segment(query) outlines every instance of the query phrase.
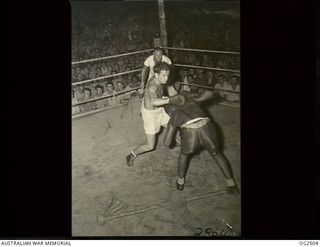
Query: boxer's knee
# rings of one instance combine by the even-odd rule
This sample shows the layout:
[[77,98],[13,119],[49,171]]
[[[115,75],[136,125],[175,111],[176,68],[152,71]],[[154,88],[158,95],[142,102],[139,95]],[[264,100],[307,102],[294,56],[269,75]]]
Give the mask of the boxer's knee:
[[153,134],[149,134],[145,135],[147,136],[147,141],[145,145],[144,146],[146,150],[146,151],[150,151],[154,149],[155,145],[155,135]]
[[146,151],[150,151],[154,149],[154,144],[150,143],[146,143],[145,145],[145,149]]

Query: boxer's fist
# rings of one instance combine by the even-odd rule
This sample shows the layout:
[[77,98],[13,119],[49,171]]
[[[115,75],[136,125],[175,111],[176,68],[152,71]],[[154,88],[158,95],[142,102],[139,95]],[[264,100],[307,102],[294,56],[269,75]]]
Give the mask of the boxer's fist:
[[177,95],[169,97],[169,104],[178,105],[184,105],[186,98],[185,96],[177,94]]

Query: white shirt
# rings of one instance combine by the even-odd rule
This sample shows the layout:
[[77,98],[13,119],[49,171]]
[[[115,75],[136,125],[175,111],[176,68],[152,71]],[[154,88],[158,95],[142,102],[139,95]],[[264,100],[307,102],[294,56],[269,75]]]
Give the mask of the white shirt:
[[[149,82],[149,80],[154,74],[153,68],[155,65],[154,59],[152,54],[151,56],[147,57],[144,63],[144,65],[150,68],[150,70],[148,80]],[[172,64],[171,60],[167,56],[163,55],[161,61],[162,62],[164,62],[170,65]]]

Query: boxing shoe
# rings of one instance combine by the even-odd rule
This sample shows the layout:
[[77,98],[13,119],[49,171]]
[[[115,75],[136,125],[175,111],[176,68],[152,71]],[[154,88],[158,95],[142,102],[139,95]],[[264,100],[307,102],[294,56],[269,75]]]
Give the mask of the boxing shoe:
[[131,167],[132,166],[134,165],[134,161],[136,157],[132,152],[126,157],[127,166]]
[[184,190],[184,184],[182,184],[182,185],[177,182],[176,181],[177,190],[182,191]]

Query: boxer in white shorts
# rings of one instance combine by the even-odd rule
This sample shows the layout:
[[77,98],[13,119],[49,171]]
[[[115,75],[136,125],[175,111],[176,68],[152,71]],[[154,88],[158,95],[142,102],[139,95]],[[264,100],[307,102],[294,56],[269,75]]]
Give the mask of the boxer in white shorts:
[[144,105],[142,105],[142,109],[141,111],[144,124],[144,129],[146,134],[153,135],[157,134],[160,130],[161,126],[166,127],[170,119],[169,115],[164,111],[163,107],[157,107],[159,108],[153,110],[149,110],[144,108]]
[[182,95],[177,95],[169,97],[163,97],[163,85],[167,83],[169,74],[169,65],[164,62],[158,62],[154,67],[154,76],[150,78],[146,86],[141,111],[144,124],[144,128],[146,135],[147,142],[140,145],[134,150],[126,157],[128,167],[134,165],[134,159],[139,155],[146,152],[153,150],[155,146],[156,135],[160,130],[161,126],[166,126],[170,119],[169,115],[165,112],[163,106],[167,104],[183,104],[186,98]]

